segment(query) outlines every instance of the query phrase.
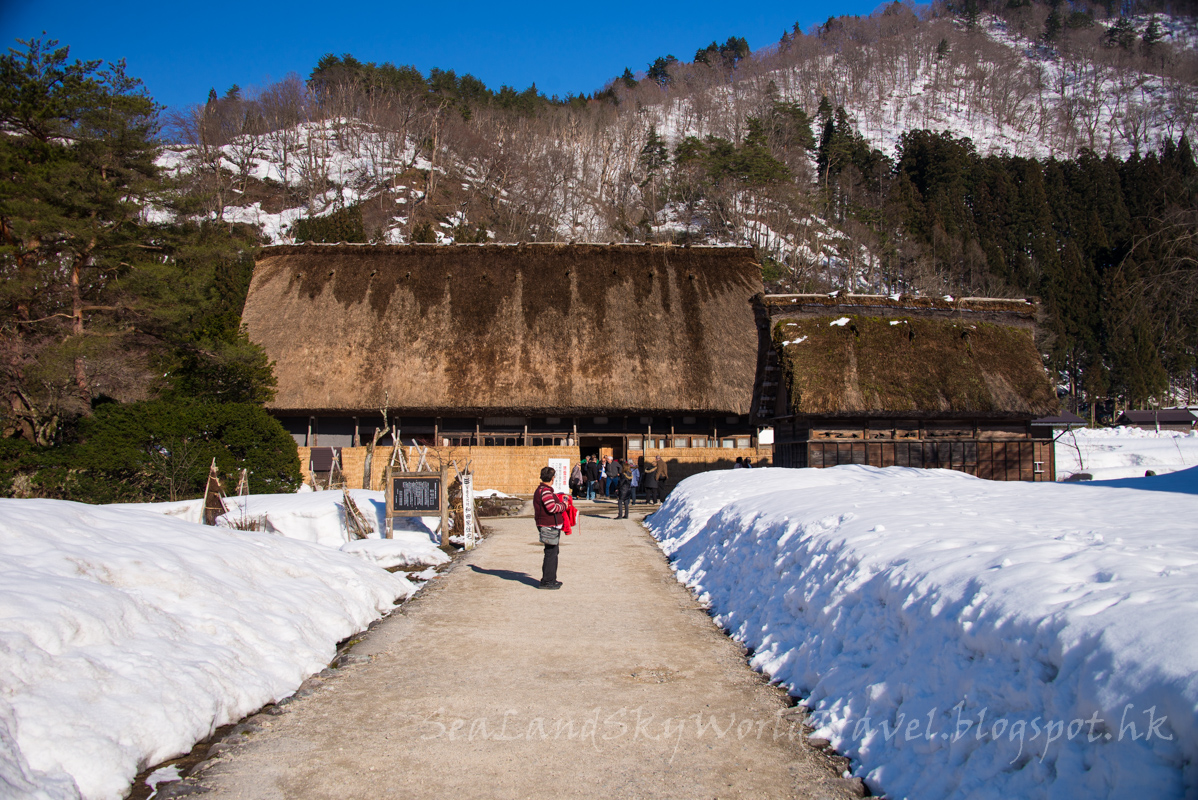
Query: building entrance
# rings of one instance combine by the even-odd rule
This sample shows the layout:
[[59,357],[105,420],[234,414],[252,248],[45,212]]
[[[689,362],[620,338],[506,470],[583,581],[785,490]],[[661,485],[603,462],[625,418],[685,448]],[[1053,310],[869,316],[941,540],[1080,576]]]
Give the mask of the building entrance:
[[626,439],[622,436],[579,436],[579,445],[580,455],[584,459],[592,455],[601,457],[605,455],[621,459],[625,458],[626,448]]

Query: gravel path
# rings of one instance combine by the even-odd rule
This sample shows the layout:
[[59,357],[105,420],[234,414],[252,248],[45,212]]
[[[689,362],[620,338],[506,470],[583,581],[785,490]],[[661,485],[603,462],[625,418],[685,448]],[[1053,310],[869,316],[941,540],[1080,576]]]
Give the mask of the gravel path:
[[806,744],[780,693],[748,668],[738,646],[724,636],[675,577],[637,518],[615,521],[612,505],[587,505],[579,532],[563,540],[558,591],[537,590],[541,550],[531,518],[488,520],[495,533],[353,648],[354,663],[336,671],[310,695],[283,706],[284,711],[206,766],[199,779],[213,798],[345,798],[388,797],[523,798],[849,798],[857,786],[837,776],[838,760]]

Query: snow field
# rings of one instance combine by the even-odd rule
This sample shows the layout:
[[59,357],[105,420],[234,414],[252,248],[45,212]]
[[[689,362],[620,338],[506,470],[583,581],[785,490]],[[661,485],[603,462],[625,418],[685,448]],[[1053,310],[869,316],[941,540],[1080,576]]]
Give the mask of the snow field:
[[307,676],[322,669],[334,655],[337,642],[362,629],[415,590],[411,582],[331,548],[270,534],[206,527],[145,509],[94,506],[51,500],[0,500],[0,797],[120,799],[139,769],[186,751],[218,727],[291,694]]
[[[949,471],[849,466],[820,470],[713,471],[683,481],[648,523],[681,579],[709,605],[718,622],[754,652],[751,663],[810,706],[815,735],[829,739],[874,790],[895,798],[1126,797],[1180,798],[1198,793],[1198,529],[1198,496],[1095,485],[994,483]],[[1198,495],[1198,470],[1135,482],[1173,481]]]
[[[432,534],[439,521],[436,517],[398,518],[394,520],[394,537],[390,540],[381,540],[381,534],[385,529],[385,498],[382,492],[350,489],[350,496],[373,527],[373,534],[366,540],[352,540],[344,522],[342,491],[314,491],[279,494],[251,495],[247,498],[231,497],[224,499],[230,513],[217,520],[218,526],[231,527],[242,519],[263,519],[269,533],[351,552],[383,567],[434,566],[446,563],[451,559],[432,541]],[[203,500],[188,500],[171,503],[119,504],[110,508],[152,511],[195,523],[202,522]]]
[[1159,431],[1120,426],[1106,429],[1083,429],[1062,433],[1058,430],[1055,454],[1058,481],[1078,472],[1090,473],[1096,481],[1143,477],[1148,469],[1162,475],[1198,465],[1198,432]]

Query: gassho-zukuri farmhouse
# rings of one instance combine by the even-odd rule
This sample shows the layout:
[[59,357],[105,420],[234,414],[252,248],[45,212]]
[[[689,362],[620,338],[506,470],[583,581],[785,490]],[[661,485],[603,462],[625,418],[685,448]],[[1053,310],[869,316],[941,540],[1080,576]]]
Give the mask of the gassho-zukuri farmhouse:
[[349,486],[380,488],[393,441],[380,439],[367,476],[365,454],[385,420],[399,428],[400,445],[437,446],[447,458],[472,462],[477,486],[530,494],[547,459],[604,454],[665,459],[671,483],[699,471],[731,467],[738,456],[777,466],[821,467],[847,463],[956,469],[996,480],[1054,480],[1051,430],[1030,423],[1060,409],[1033,340],[1036,306],[1025,300],[896,298],[852,295],[766,295],[752,248],[582,244],[380,245],[305,244],[267,247],[256,265],[242,318],[250,336],[274,361],[279,390],[268,408],[295,438],[306,477],[338,465]]

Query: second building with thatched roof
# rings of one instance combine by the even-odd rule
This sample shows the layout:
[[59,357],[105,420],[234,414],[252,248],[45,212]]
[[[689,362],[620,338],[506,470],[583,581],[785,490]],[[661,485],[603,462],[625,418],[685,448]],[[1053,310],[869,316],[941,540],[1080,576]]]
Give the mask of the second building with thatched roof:
[[962,300],[874,296],[774,295],[766,299],[781,376],[776,402],[775,463],[781,466],[820,467],[847,464],[948,468],[998,480],[1054,481],[1053,442],[1030,423],[1060,408],[1033,339],[1036,307],[1031,301],[980,299]]

